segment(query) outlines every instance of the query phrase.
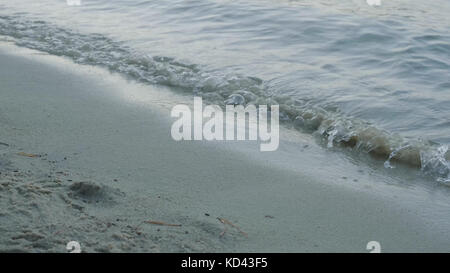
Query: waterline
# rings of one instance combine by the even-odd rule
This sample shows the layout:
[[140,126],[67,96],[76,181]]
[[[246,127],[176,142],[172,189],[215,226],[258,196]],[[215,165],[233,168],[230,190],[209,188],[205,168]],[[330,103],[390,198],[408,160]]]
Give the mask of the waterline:
[[[269,111],[267,105],[248,105],[245,107],[241,105],[226,105],[225,114],[219,105],[208,105],[203,108],[203,101],[201,97],[194,97],[194,104],[193,115],[191,110],[188,106],[183,104],[174,106],[171,112],[172,117],[178,118],[173,124],[171,128],[171,136],[175,141],[186,140],[205,140],[210,141],[214,140],[241,141],[245,140],[260,141],[260,151],[274,151],[278,149],[279,143],[279,105],[271,105]],[[225,135],[224,132],[224,119],[225,121]],[[270,120],[267,119],[270,112]],[[204,123],[204,118],[208,119]]]

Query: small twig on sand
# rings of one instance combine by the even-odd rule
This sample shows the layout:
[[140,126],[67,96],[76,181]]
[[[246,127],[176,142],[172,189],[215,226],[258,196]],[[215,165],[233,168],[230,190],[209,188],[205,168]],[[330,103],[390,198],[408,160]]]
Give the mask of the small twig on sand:
[[181,227],[183,225],[179,224],[173,224],[157,221],[152,221],[148,220],[150,221],[145,221],[145,223],[156,225],[167,226],[177,227]]
[[239,232],[240,233],[246,237],[248,236],[247,233],[244,232],[238,227],[229,221],[223,218],[219,218],[219,217],[217,218],[223,225],[224,223],[225,229],[221,234],[220,236],[222,236],[226,233],[227,229],[227,225],[232,227],[238,230]]
[[32,158],[39,157],[41,156],[36,154],[32,154],[21,152],[19,152],[18,155]]

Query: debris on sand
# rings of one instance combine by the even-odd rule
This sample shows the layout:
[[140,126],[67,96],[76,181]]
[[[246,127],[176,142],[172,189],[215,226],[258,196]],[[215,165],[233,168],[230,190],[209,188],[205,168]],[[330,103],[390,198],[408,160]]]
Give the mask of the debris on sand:
[[220,235],[220,237],[224,236],[227,231],[227,227],[230,226],[233,228],[234,228],[241,234],[246,237],[248,237],[247,233],[244,232],[238,227],[232,223],[230,221],[223,218],[218,218],[220,217],[216,218],[223,224],[224,224],[225,228],[223,232]]
[[1,142],[0,141],[0,145],[6,146],[9,147],[9,144]]
[[145,221],[145,223],[156,225],[165,226],[180,227],[183,225],[179,224],[172,224],[159,221],[154,221],[148,220],[150,221]]
[[19,154],[17,155],[33,158],[40,157],[40,155],[27,153],[23,152],[16,153]]

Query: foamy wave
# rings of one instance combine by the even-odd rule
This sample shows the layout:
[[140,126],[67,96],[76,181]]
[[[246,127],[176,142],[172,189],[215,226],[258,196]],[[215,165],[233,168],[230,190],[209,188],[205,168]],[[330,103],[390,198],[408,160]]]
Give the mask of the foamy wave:
[[60,28],[42,21],[29,21],[22,18],[7,16],[2,16],[0,20],[0,34],[13,37],[17,45],[53,54],[70,58],[77,63],[103,66],[114,72],[125,74],[136,80],[152,84],[158,84],[176,87],[199,96],[210,102],[222,105],[229,103],[267,105],[280,104],[280,117],[282,121],[300,130],[309,132],[319,136],[326,141],[327,147],[342,146],[369,153],[384,160],[386,168],[393,168],[392,162],[399,162],[419,168],[439,181],[446,184],[450,183],[450,153],[447,146],[443,146],[423,140],[408,140],[398,135],[379,129],[364,121],[344,116],[336,112],[328,111],[316,106],[312,102],[304,100],[295,100],[288,97],[275,96],[260,78],[206,71],[194,64],[187,64],[179,62],[172,58],[142,54],[101,34],[82,34],[66,29]]

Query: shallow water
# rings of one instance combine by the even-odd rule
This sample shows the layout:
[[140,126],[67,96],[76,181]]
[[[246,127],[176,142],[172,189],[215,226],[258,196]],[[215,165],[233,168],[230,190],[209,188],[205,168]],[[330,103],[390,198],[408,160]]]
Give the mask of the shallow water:
[[[449,155],[445,145],[450,144],[450,18],[450,2],[446,0],[425,1],[385,0],[380,7],[370,7],[365,0],[334,1],[216,0],[190,0],[148,1],[126,0],[83,0],[81,6],[68,6],[64,0],[28,0],[14,1],[0,0],[0,34],[14,37],[19,45],[73,58],[77,62],[105,66],[114,71],[124,73],[141,81],[179,87],[217,103],[223,103],[231,94],[241,94],[248,103],[280,103],[283,119],[302,130],[310,131],[322,136],[329,146],[340,143],[379,155],[386,159],[396,159],[421,168],[443,182],[450,181]],[[384,164],[388,169],[392,163],[388,161]]]

